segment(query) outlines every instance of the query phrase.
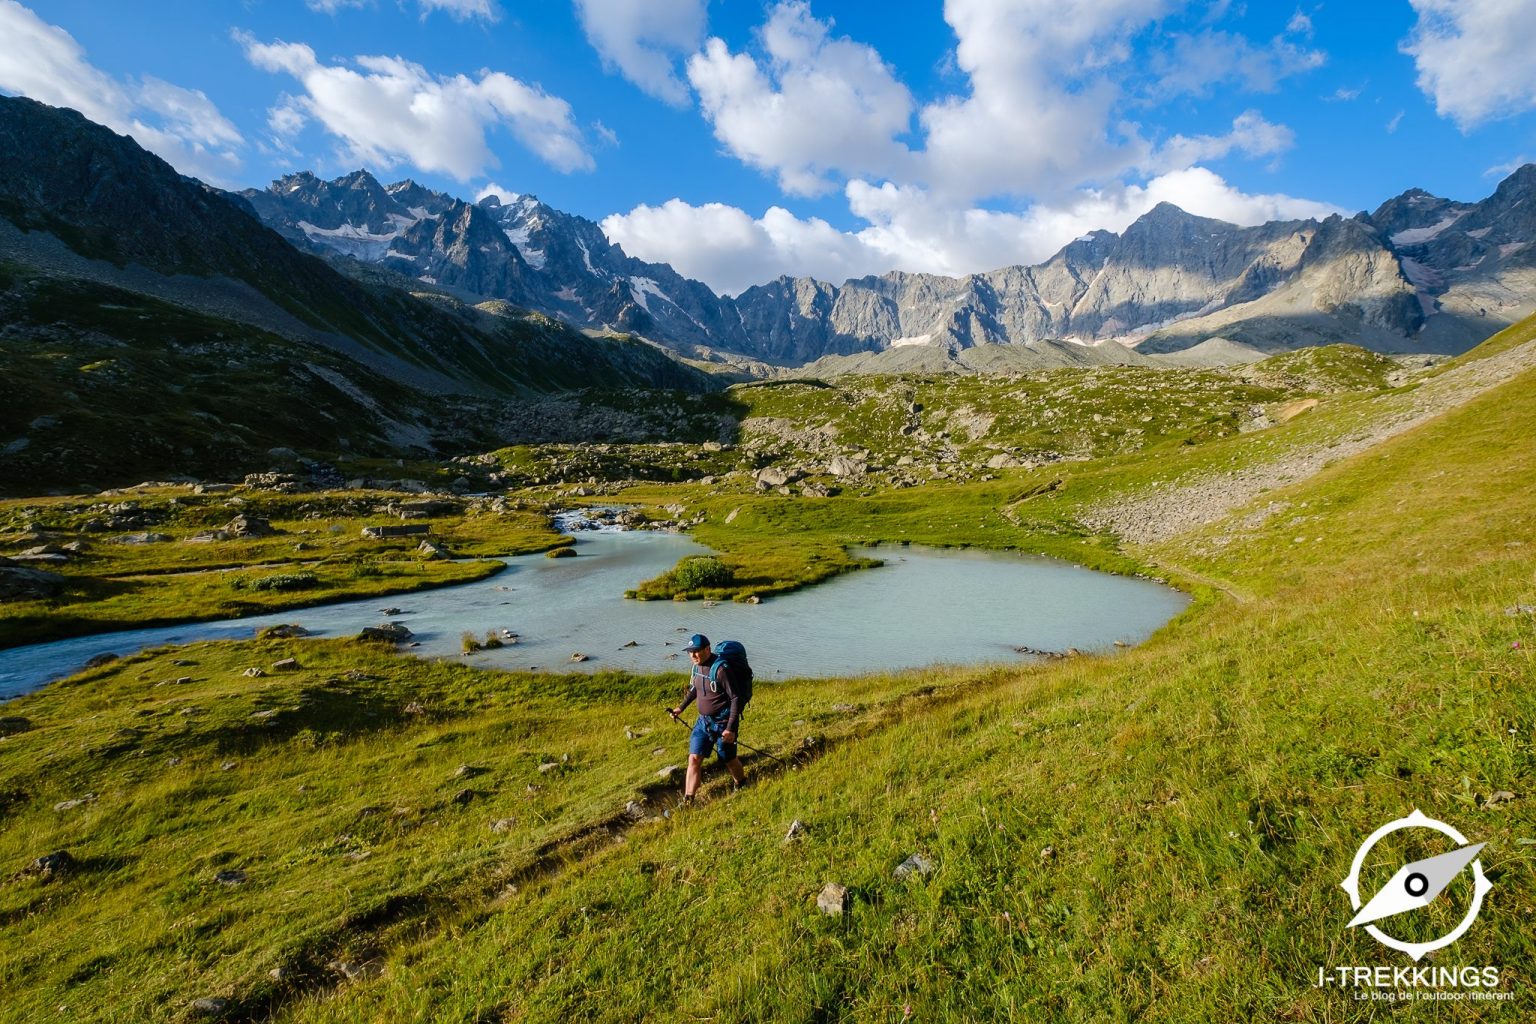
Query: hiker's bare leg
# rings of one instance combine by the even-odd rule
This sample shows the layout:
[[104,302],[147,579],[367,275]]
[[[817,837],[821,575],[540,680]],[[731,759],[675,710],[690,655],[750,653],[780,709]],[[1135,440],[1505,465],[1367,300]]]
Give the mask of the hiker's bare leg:
[[684,795],[690,797],[694,795],[698,789],[700,784],[702,759],[699,755],[689,754],[685,778],[685,786]]
[[739,757],[728,762],[726,766],[729,773],[733,780],[738,784],[744,783],[744,771],[742,763]]

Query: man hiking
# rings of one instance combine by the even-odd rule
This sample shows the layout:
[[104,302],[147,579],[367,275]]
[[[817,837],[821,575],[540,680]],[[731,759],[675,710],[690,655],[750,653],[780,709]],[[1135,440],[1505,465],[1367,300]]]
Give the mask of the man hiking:
[[733,679],[730,666],[712,651],[709,639],[701,634],[694,634],[683,649],[690,654],[693,665],[688,686],[679,707],[667,709],[675,720],[697,697],[698,713],[690,739],[690,750],[685,780],[684,803],[691,803],[700,783],[702,763],[713,747],[733,779],[733,789],[739,789],[744,784],[744,769],[738,756],[736,742],[743,703],[738,680]]

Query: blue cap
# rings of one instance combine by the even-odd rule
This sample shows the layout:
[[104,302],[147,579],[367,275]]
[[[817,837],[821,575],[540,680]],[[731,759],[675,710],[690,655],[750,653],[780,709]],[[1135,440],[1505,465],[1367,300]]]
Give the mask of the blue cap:
[[683,649],[686,652],[692,652],[697,651],[709,646],[710,643],[707,637],[701,634],[694,634],[690,639]]

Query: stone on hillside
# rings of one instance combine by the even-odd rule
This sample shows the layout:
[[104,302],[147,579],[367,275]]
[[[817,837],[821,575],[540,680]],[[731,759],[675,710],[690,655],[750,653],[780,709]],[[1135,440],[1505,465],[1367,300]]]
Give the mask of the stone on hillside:
[[892,876],[897,879],[904,879],[915,875],[920,878],[925,878],[933,872],[934,866],[930,860],[919,853],[914,853],[896,867]]
[[467,764],[462,764],[457,767],[453,773],[453,777],[457,779],[470,779],[484,774],[487,770],[486,768]]
[[46,881],[61,878],[75,871],[78,867],[78,862],[66,849],[37,857],[23,873],[34,875]]
[[229,1000],[221,997],[203,997],[192,1002],[191,1009],[195,1014],[203,1016],[218,1016],[224,1014],[230,1006]]
[[275,661],[271,666],[271,670],[280,672],[295,671],[301,668],[300,664],[296,658],[290,657]]
[[786,484],[789,480],[788,474],[782,470],[775,467],[766,467],[757,471],[755,478],[757,485],[761,488],[777,488]]
[[644,805],[634,799],[626,802],[624,812],[626,816],[634,820],[642,820],[646,815],[646,811]]
[[33,727],[29,719],[18,716],[2,716],[0,720],[0,737],[8,736],[28,731]]
[[831,916],[840,916],[846,913],[850,904],[849,891],[846,886],[836,883],[827,883],[817,897],[817,906],[824,913]]
[[681,765],[669,765],[661,769],[657,772],[657,776],[664,781],[670,781],[676,773],[682,770]]
[[172,540],[171,536],[152,532],[136,532],[108,538],[110,543],[137,545],[168,542]]
[[724,522],[728,524],[732,523],[737,517],[742,510],[742,507],[738,506],[731,511],[725,518]]
[[223,528],[224,532],[237,538],[273,536],[279,532],[266,519],[247,515],[242,513],[231,519]]
[[466,788],[455,793],[451,799],[452,803],[458,806],[466,806],[474,800],[477,795],[474,790]]
[[339,959],[331,961],[326,964],[327,969],[349,980],[368,979],[378,977],[382,972],[382,968],[375,962],[360,962]]
[[201,483],[194,486],[193,493],[197,495],[226,493],[234,490],[237,485],[228,483]]
[[48,571],[12,564],[0,565],[0,601],[19,601],[51,598],[60,592],[67,582],[65,577]]
[[867,468],[866,463],[845,457],[840,456],[831,460],[828,466],[828,472],[837,477],[842,478],[855,477],[864,474]]
[[542,774],[548,774],[559,771],[561,765],[559,762],[552,761],[541,763],[538,767],[538,771]]
[[794,819],[790,824],[783,840],[786,844],[805,835],[808,830],[804,823],[799,819]]
[[986,463],[986,467],[993,470],[1011,468],[1016,468],[1022,465],[1020,461],[1012,455],[1005,453],[1000,453],[991,457]]
[[402,709],[402,713],[408,715],[416,716],[425,714],[427,710],[425,706],[418,702],[412,701]]
[[418,547],[418,553],[430,560],[445,560],[454,557],[448,549],[440,544],[430,540],[422,540]]
[[1497,807],[1515,800],[1517,795],[1507,789],[1494,792],[1487,797],[1484,803],[1484,808],[1490,808]]
[[189,537],[185,539],[184,543],[212,543],[225,541],[230,539],[230,535],[225,530],[214,530]]
[[490,825],[490,829],[493,833],[500,834],[505,834],[514,830],[517,824],[517,819],[513,818],[503,818],[492,821]]
[[806,484],[802,486],[802,494],[807,497],[821,498],[825,498],[829,497],[831,492],[826,486],[818,484]]
[[242,674],[246,677],[253,678],[260,678],[265,676],[265,672],[258,667],[251,666],[245,669]]
[[57,812],[63,812],[72,810],[95,802],[97,798],[94,793],[87,793],[83,797],[66,800],[55,804],[53,809]]
[[1509,617],[1516,617],[1530,615],[1536,615],[1536,605],[1524,604],[1516,604],[1505,609],[1504,614]]
[[242,885],[248,881],[248,876],[245,871],[236,869],[221,870],[214,876],[214,880],[220,884],[231,887]]
[[380,625],[364,627],[359,635],[359,639],[371,639],[400,643],[410,640],[414,634],[405,625],[398,623],[389,623]]

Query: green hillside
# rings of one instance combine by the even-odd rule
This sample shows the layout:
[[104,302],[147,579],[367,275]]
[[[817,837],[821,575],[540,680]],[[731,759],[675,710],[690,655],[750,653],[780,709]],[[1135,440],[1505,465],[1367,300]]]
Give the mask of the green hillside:
[[[1064,486],[1031,493],[1034,470],[934,491],[927,515],[892,505],[917,491],[827,502],[760,497],[754,515],[797,515],[813,546],[837,550],[841,534],[977,543],[989,530],[1036,538],[1059,523],[1058,548],[1091,563],[1170,574],[1197,589],[1197,604],[1137,650],[1028,666],[777,684],[760,689],[746,739],[798,765],[749,760],[754,786],[669,816],[677,786],[656,773],[683,760],[683,732],[657,712],[679,685],[674,678],[516,676],[416,661],[351,642],[255,641],[149,651],[12,701],[0,756],[0,861],[15,872],[0,888],[0,979],[17,1019],[139,1020],[431,1021],[1374,1020],[1385,1009],[1315,985],[1320,966],[1409,964],[1346,924],[1352,912],[1339,886],[1357,846],[1376,827],[1417,807],[1480,841],[1492,891],[1474,928],[1431,965],[1499,965],[1510,1004],[1440,1003],[1434,1019],[1523,1018],[1536,1010],[1531,729],[1536,728],[1536,532],[1533,370],[1438,411],[1436,391],[1523,356],[1529,323],[1444,373],[1392,393],[1350,392],[1276,427],[1076,465]],[[1172,496],[1226,472],[1229,489],[1267,485],[1211,523],[1172,530],[1147,511],[1147,544],[1122,548],[1084,524],[1162,489]],[[1418,939],[1446,930],[1469,897],[1463,876],[1432,907],[1393,929]],[[1262,474],[1312,448],[1336,453],[1287,485]],[[23,873],[33,858],[66,848],[79,866],[59,879]],[[835,919],[817,911],[816,894],[830,881],[850,888],[849,912]],[[894,868],[916,852],[934,865],[928,878],[894,879]],[[705,542],[724,548],[731,532],[714,516]],[[1403,431],[1373,444],[1368,427],[1390,420]],[[766,535],[743,511],[741,537]]]

